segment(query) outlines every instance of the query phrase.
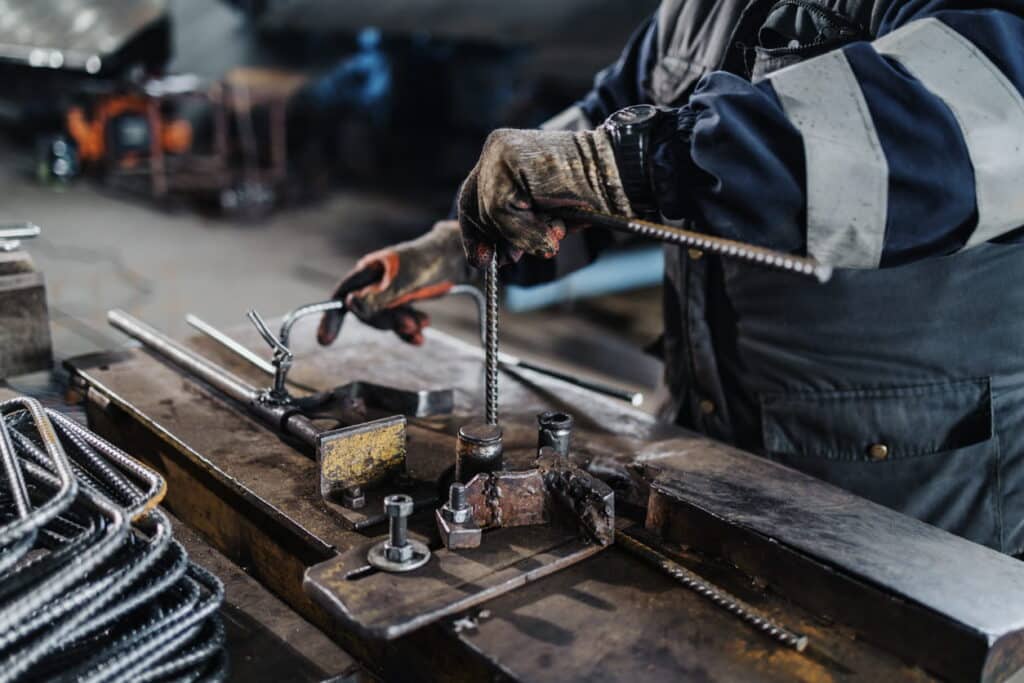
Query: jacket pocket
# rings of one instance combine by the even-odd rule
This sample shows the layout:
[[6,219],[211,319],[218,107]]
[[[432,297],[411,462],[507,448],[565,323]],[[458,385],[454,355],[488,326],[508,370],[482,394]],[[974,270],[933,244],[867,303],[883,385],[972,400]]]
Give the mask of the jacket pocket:
[[846,17],[812,0],[782,0],[773,6],[758,33],[758,43],[754,51],[755,58],[751,70],[752,80],[760,80],[770,73],[862,38],[867,37],[867,30]]
[[761,396],[763,446],[766,456],[876,502],[991,547],[1001,549],[998,486],[999,443],[994,431],[991,392],[988,378],[912,386],[830,392],[802,392]]

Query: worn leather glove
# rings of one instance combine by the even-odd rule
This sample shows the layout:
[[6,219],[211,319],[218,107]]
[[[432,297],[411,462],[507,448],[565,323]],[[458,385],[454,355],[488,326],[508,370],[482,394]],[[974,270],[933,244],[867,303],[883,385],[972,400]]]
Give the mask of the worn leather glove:
[[[346,301],[347,308],[365,322],[379,329],[392,329],[405,341],[416,345],[423,344],[423,328],[429,325],[429,316],[411,306],[413,302],[442,296],[456,284],[469,282],[472,275],[464,257],[458,221],[447,220],[439,222],[424,236],[364,256],[336,288],[332,298]],[[320,345],[329,345],[336,339],[343,318],[338,310],[323,315],[317,335]]]
[[463,184],[459,198],[459,219],[467,258],[472,265],[479,268],[489,260],[493,249],[497,246],[500,262],[516,261],[525,253],[551,258],[556,254],[566,231],[564,223],[544,212],[559,208],[575,208],[633,216],[619,176],[610,139],[603,129],[575,132],[502,129],[492,132],[485,143],[480,159]]

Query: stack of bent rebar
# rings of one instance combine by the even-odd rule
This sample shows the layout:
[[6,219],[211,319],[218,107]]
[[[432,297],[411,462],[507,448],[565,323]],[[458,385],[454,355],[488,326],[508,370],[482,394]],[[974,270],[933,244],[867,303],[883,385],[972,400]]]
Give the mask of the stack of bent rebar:
[[223,627],[218,612],[223,599],[223,586],[215,576],[191,563],[183,547],[173,537],[169,520],[157,507],[166,489],[163,478],[59,412],[45,409],[34,399],[16,398],[0,404],[0,682],[27,680],[87,681],[173,681],[224,680],[227,668]]

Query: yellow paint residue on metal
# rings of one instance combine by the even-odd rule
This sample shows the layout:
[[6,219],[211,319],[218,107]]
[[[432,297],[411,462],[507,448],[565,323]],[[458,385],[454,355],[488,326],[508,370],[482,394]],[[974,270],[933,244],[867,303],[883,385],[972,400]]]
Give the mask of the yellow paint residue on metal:
[[381,479],[404,464],[406,450],[405,427],[403,423],[392,423],[369,429],[359,429],[324,440],[321,445],[321,473],[323,480],[333,487],[365,486]]

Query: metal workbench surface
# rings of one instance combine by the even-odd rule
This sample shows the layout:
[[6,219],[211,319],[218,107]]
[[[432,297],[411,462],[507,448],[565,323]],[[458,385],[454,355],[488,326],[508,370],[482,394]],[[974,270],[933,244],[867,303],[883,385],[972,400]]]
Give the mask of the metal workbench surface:
[[[614,546],[580,564],[388,644],[368,642],[342,629],[300,591],[304,568],[366,541],[366,536],[347,530],[319,498],[315,463],[197,382],[139,349],[73,360],[81,388],[88,387],[88,411],[93,427],[163,470],[170,484],[168,506],[219,549],[388,680],[476,679],[498,675],[525,681],[656,681],[929,680],[928,674],[861,640],[841,626],[803,610],[729,565],[711,563],[680,551],[679,559],[810,638],[811,646],[802,654],[778,644]],[[321,389],[360,379],[414,389],[453,387],[456,395],[456,417],[442,420],[410,420],[409,455],[432,453],[434,461],[452,458],[452,430],[480,409],[483,377],[480,351],[432,330],[423,348],[408,347],[393,337],[349,320],[339,342],[331,350],[315,347],[311,321],[302,323],[292,337],[298,355],[292,379]],[[629,480],[630,464],[653,461],[700,438],[654,421],[649,415],[620,403],[526,372],[502,377],[502,417],[509,452],[528,452],[536,443],[535,413],[543,409],[564,409],[574,414],[578,426],[575,455],[592,468],[619,475],[622,500],[644,496]],[[264,384],[267,378],[202,338],[189,345],[254,382]],[[231,334],[263,353],[255,333],[240,329]]]

